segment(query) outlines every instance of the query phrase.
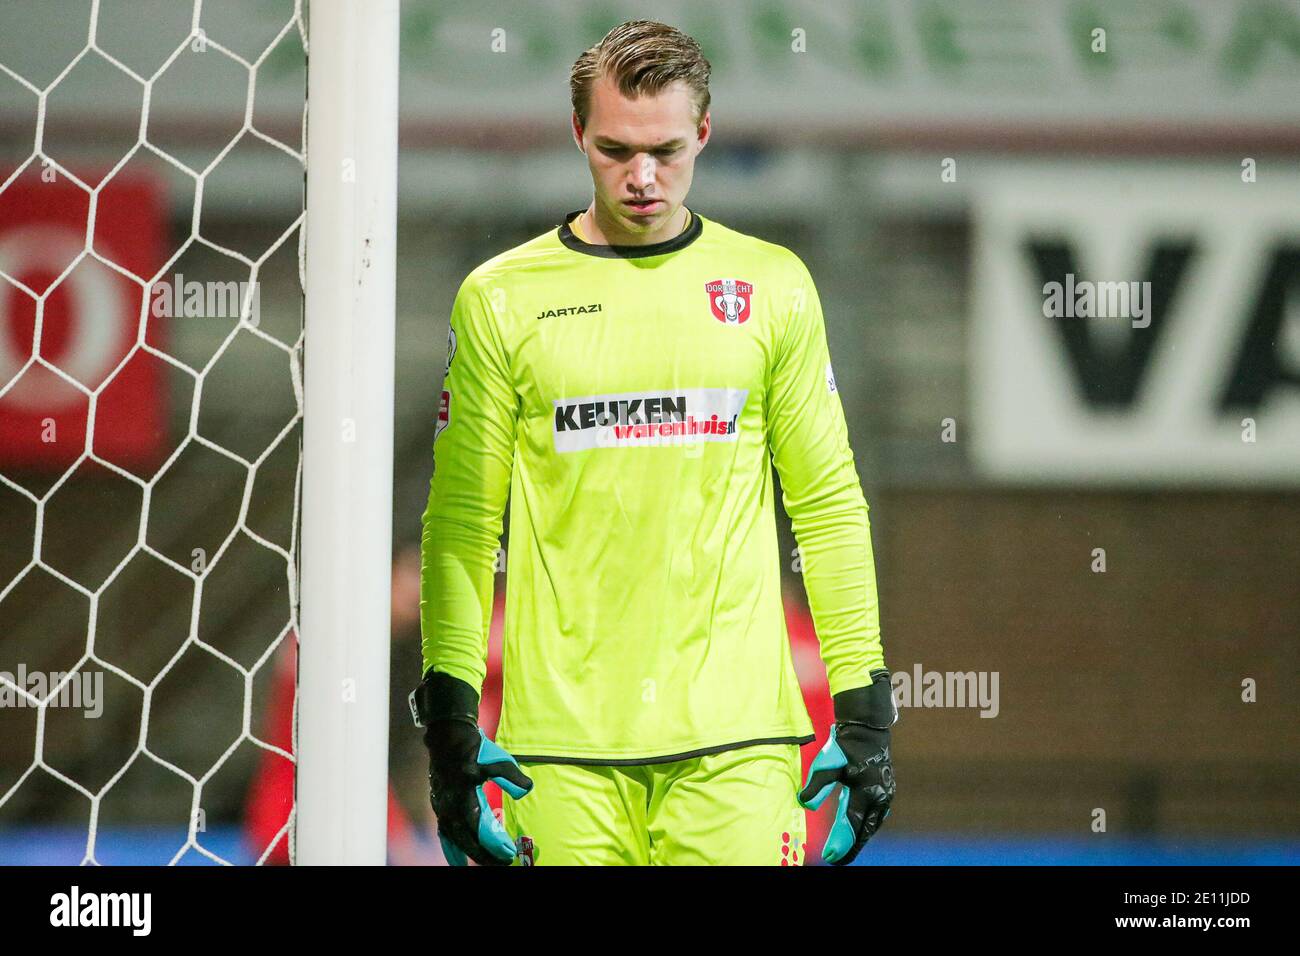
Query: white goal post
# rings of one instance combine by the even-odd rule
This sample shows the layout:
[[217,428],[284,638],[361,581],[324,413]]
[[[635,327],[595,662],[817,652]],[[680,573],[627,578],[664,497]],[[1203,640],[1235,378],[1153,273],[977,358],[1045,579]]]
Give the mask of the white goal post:
[[[56,16],[41,4],[0,4],[0,497],[0,862],[280,863],[310,864],[384,864],[387,850],[393,484],[399,0],[175,0],[137,5],[88,0],[82,17]],[[185,288],[222,287],[221,304],[182,309],[181,273],[193,273]],[[300,115],[304,58],[307,102]]]
[[295,861],[300,864],[384,864],[386,856],[391,562],[399,4],[397,0],[330,0],[310,4],[308,74],[303,469],[299,691],[296,725],[297,747]]

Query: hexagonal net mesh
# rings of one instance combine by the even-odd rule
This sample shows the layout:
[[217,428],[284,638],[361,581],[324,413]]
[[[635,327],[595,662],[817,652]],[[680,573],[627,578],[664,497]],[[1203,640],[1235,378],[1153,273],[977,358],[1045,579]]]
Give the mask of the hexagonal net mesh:
[[297,622],[297,545],[301,469],[303,200],[306,31],[301,0],[248,4],[84,2],[70,9],[11,3],[0,17],[0,528],[0,862],[171,863],[269,862],[287,857],[292,820],[292,730]]

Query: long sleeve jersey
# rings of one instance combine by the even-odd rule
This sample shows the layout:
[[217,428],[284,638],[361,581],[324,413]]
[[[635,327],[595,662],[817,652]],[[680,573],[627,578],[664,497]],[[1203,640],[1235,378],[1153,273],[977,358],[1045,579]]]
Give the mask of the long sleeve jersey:
[[762,743],[807,743],[813,733],[794,671],[784,619],[772,468],[775,464],[800,553],[803,577],[832,693],[867,685],[884,664],[869,520],[830,363],[820,302],[809,272],[793,252],[692,214],[689,227],[674,239],[647,246],[591,246],[575,236],[566,223],[480,265],[461,284],[451,313],[448,360],[434,442],[434,472],[423,522],[421,603],[424,671],[439,670],[481,688],[503,514],[510,501],[500,744],[522,760],[611,765],[661,762]]

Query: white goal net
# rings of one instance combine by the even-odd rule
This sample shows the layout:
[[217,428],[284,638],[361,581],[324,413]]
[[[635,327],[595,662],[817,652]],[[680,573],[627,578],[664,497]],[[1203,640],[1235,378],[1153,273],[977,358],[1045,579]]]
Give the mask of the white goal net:
[[301,0],[249,4],[89,1],[51,4],[5,3],[0,16],[0,624],[0,863],[287,863],[293,818],[292,730],[298,626],[298,549],[303,417],[302,321],[307,30]]

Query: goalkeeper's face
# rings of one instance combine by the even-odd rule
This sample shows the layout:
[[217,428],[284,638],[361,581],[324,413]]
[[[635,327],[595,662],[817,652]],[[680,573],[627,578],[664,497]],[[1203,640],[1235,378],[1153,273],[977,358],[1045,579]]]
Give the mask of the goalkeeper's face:
[[683,227],[679,214],[691,184],[695,159],[709,138],[710,118],[707,113],[696,123],[694,99],[686,85],[677,81],[656,94],[632,99],[625,97],[610,78],[601,77],[593,84],[585,129],[574,113],[572,130],[589,163],[600,220],[612,242],[650,243],[669,238]]

